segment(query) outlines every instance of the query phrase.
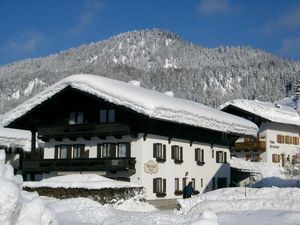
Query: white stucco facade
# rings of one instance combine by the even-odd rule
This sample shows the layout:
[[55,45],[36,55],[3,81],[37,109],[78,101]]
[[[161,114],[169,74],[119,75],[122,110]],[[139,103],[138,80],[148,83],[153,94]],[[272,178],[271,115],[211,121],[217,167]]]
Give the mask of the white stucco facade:
[[[135,168],[136,172],[130,176],[130,182],[144,186],[146,191],[146,197],[148,200],[163,199],[168,199],[183,198],[180,192],[183,188],[183,180],[186,179],[186,184],[193,179],[195,189],[201,193],[218,188],[218,179],[222,179],[224,185],[229,186],[230,180],[230,165],[223,161],[223,163],[216,163],[216,156],[217,152],[221,152],[229,157],[230,153],[228,147],[224,146],[211,146],[210,144],[197,142],[190,143],[190,141],[178,139],[172,139],[170,140],[166,137],[148,134],[145,138],[144,134],[139,134],[137,138],[129,136],[123,136],[122,139],[117,139],[112,136],[107,137],[105,140],[97,138],[91,138],[91,140],[86,140],[82,138],[78,138],[75,142],[68,139],[64,139],[58,142],[52,139],[44,145],[44,159],[54,159],[54,146],[65,144],[85,144],[85,151],[89,149],[89,158],[97,158],[97,145],[103,143],[111,143],[130,142],[131,154],[136,160]],[[165,161],[161,162],[156,160],[153,156],[153,143],[159,143],[166,146],[166,153]],[[158,196],[153,189],[153,183],[155,178],[161,178],[166,180],[165,196]],[[182,147],[182,163],[176,163],[171,157],[171,146],[174,145]],[[195,148],[199,148],[204,150],[204,164],[198,165],[195,159]],[[118,172],[115,174],[108,174],[100,171],[98,172],[92,171],[90,172],[113,177],[111,178],[120,176],[122,172]],[[179,192],[175,193],[175,178],[178,178]],[[67,174],[63,171],[51,175],[63,174]],[[44,174],[44,177],[48,177],[52,174]],[[87,173],[88,171],[83,172]]]

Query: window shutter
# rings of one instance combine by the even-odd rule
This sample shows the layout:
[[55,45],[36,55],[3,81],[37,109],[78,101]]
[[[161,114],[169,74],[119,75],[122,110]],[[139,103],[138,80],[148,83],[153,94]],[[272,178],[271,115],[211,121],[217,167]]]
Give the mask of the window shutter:
[[67,158],[70,159],[71,157],[72,150],[72,146],[70,145],[68,145],[67,148]]
[[163,145],[163,159],[166,159],[166,145]]
[[55,149],[55,153],[54,158],[57,159],[58,159],[58,146],[56,144]]
[[153,178],[153,193],[157,193],[157,191],[156,186],[157,188],[156,182],[156,178]]
[[276,154],[272,154],[272,162],[275,163],[276,163]]
[[180,147],[180,160],[183,160],[183,149],[184,148]]
[[219,155],[219,151],[217,151],[216,154],[216,162],[219,163],[220,162]]
[[172,159],[176,158],[174,157],[175,153],[175,151],[174,153],[175,149],[174,146],[171,146],[171,159]]
[[163,179],[163,193],[166,193],[166,179]]
[[85,150],[87,151],[84,151],[84,158],[89,158],[89,150]]
[[153,145],[153,157],[156,158],[157,156],[157,145],[155,142]]
[[131,156],[131,143],[127,143],[126,146],[126,157],[130,158]]
[[83,157],[84,153],[85,145],[80,145],[80,158]]

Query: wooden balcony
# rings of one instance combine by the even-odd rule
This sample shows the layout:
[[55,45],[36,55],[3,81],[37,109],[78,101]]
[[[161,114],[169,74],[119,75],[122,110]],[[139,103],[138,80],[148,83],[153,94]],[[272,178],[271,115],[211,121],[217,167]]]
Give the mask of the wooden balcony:
[[119,123],[110,123],[106,124],[84,124],[70,125],[62,126],[42,127],[38,128],[38,138],[42,139],[59,138],[68,138],[89,137],[106,136],[113,135],[117,136],[118,135],[123,135],[130,134],[130,128],[128,125]]
[[238,151],[256,151],[260,150],[261,151],[265,151],[266,149],[266,142],[259,141],[255,141],[253,142],[239,142],[234,144],[233,149],[233,150]]
[[126,171],[130,173],[130,174],[134,174],[136,170],[135,167],[136,162],[135,158],[87,158],[65,159],[26,159],[26,157],[23,161],[23,169],[22,167],[24,173],[45,173],[55,171],[110,171],[108,172]]

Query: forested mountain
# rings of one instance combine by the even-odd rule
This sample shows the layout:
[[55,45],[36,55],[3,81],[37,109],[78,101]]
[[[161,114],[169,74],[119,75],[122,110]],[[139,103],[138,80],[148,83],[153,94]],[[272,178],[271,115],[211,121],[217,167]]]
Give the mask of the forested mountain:
[[140,80],[141,86],[151,89],[155,89],[163,92],[168,91],[173,91],[175,97],[181,97],[216,107],[220,104],[230,99],[237,98],[256,99],[268,101],[274,101],[284,97],[285,93],[285,87],[290,81],[293,85],[300,76],[300,62],[292,61],[280,58],[260,50],[249,47],[229,47],[207,48],[192,44],[182,40],[177,34],[162,30],[154,29],[128,32],[118,35],[106,40],[61,52],[47,57],[25,60],[6,65],[0,66],[0,113],[4,113],[55,82],[69,75],[80,73],[86,73],[99,75],[125,81]]

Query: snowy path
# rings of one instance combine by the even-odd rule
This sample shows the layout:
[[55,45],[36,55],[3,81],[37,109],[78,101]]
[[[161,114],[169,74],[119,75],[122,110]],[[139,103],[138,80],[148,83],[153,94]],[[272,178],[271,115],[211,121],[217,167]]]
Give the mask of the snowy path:
[[[58,224],[63,225],[123,225],[187,225],[199,221],[201,216],[199,212],[194,212],[184,215],[175,215],[172,210],[165,211],[137,212],[118,210],[109,206],[104,206],[88,199],[80,198],[75,199],[59,200],[49,201],[48,206],[54,211],[57,217]],[[244,211],[242,212],[223,212],[218,214],[218,223],[221,225],[289,225],[300,225],[300,212],[280,211]]]

